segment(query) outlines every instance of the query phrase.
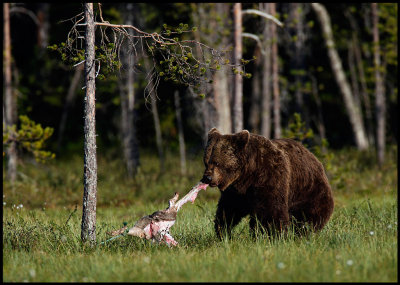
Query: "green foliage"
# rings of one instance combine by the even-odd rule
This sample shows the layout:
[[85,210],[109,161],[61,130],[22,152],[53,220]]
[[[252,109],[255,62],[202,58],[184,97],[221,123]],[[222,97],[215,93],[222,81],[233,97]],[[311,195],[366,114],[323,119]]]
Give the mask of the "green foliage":
[[[100,68],[97,74],[97,79],[103,80],[115,71],[120,69],[122,65],[118,57],[116,44],[111,42],[106,45],[102,45],[99,47],[95,46],[96,58],[97,62],[96,67],[96,71],[100,63]],[[85,51],[84,49],[72,48],[64,42],[62,42],[58,45],[54,44],[48,47],[49,50],[58,52],[64,64],[68,65],[73,66],[79,63],[83,64]]]
[[[43,150],[46,140],[48,140],[53,133],[54,129],[49,127],[43,129],[41,125],[36,123],[25,115],[19,115],[20,123],[20,127],[21,128],[17,129],[16,125],[8,126],[3,125],[3,146],[7,147],[11,142],[14,142],[23,149],[24,149],[33,154],[36,160],[43,163],[51,159],[55,158],[55,154],[48,151]],[[3,150],[3,157],[5,154]]]
[[[283,129],[283,137],[292,139],[297,140],[303,143],[307,139],[312,139],[314,138],[314,134],[312,130],[313,129],[308,129],[305,122],[302,122],[300,113],[294,113],[293,117],[289,120],[289,124],[287,129]],[[306,143],[305,146],[307,146]]]
[[398,50],[397,52],[398,40],[397,36],[398,34],[398,5],[395,3],[378,3],[378,12],[380,22],[378,26],[380,34],[380,38],[382,49],[381,55],[384,57],[387,62],[387,64],[397,66],[397,62]]
[[[76,52],[66,49],[66,44],[76,34],[70,33],[70,39],[65,38],[74,21],[84,16],[72,17],[82,12],[82,5],[78,3],[50,4],[51,17],[47,17],[51,28],[48,32],[49,46],[47,50],[39,49],[36,37],[26,37],[22,27],[26,26],[19,21],[12,23],[13,55],[15,90],[18,94],[18,113],[27,114],[34,120],[55,127],[59,124],[67,93],[70,86],[73,73],[69,67],[84,60],[84,25],[76,27],[79,37],[72,44]],[[231,3],[225,3],[223,9],[219,9],[216,3],[165,3],[161,5],[148,3],[134,4],[134,25],[145,31],[156,32],[172,39],[176,38],[186,44],[195,39],[217,50],[225,52],[218,64],[208,54],[202,64],[196,63],[194,59],[203,59],[195,44],[183,57],[179,50],[172,50],[180,56],[180,63],[192,66],[192,73],[186,73],[184,68],[169,66],[170,61],[164,61],[161,54],[166,54],[166,50],[157,51],[160,45],[153,47],[148,40],[149,47],[156,56],[157,72],[169,82],[161,82],[164,99],[172,94],[176,82],[181,84],[183,80],[197,88],[197,93],[203,96],[210,94],[204,86],[199,87],[196,80],[191,81],[189,74],[201,77],[206,82],[205,78],[211,79],[213,72],[228,70],[232,73],[232,57],[227,53],[232,47],[232,30]],[[317,107],[312,103],[310,76],[314,76],[323,108],[323,114],[330,145],[336,148],[351,145],[353,141],[343,101],[338,91],[336,82],[332,78],[332,73],[316,14],[308,7],[301,5],[304,13],[303,24],[304,45],[300,57],[294,56],[294,44],[290,39],[296,32],[296,25],[287,25],[294,28],[278,40],[280,60],[279,64],[280,80],[286,79],[288,84],[283,86],[289,91],[289,95],[283,103],[286,110],[283,114],[284,123],[287,114],[292,112],[294,104],[293,90],[299,88],[307,102],[310,114],[314,113]],[[348,53],[349,41],[355,31],[359,44],[370,104],[373,108],[375,86],[371,27],[371,3],[353,3],[340,8],[333,5],[326,5],[335,28],[338,51],[344,67],[348,72]],[[109,102],[118,102],[119,92],[118,85],[119,67],[117,63],[118,57],[110,56],[117,46],[111,28],[106,28],[105,45],[96,49],[96,72],[100,62],[101,68],[96,80],[108,80],[97,86],[96,95],[100,113],[97,117],[98,140],[118,142],[119,106]],[[387,64],[384,75],[388,109],[387,141],[395,141],[397,102],[397,34],[398,10],[397,3],[378,3],[382,65]],[[63,154],[67,150],[62,147],[75,144],[77,151],[81,143],[81,116],[69,116],[65,134],[68,139],[60,146]],[[135,108],[141,126],[151,124],[152,120],[142,103],[143,86],[147,86],[147,78],[138,76],[135,80],[139,88],[135,88],[136,99]],[[103,3],[103,18],[111,23],[124,24],[123,17],[126,13],[126,4],[110,3]],[[243,28],[256,34],[260,35],[265,22],[261,17],[247,15],[244,19]],[[81,113],[84,90],[81,81],[77,87],[79,92],[70,109],[71,113]],[[247,59],[253,56],[255,41],[243,41],[243,57]],[[245,104],[251,105],[252,82],[242,91]],[[277,7],[288,15],[285,24],[294,18],[290,5]],[[154,134],[138,126],[139,134],[145,141],[149,141]],[[185,127],[192,134],[197,125],[184,117]],[[350,11],[358,27],[352,30],[349,19],[345,15],[346,10]],[[249,72],[257,72],[260,66],[250,64],[250,69],[241,74],[250,78]],[[354,86],[363,92],[363,87],[358,67],[356,66],[358,81]],[[102,40],[99,33],[101,28],[96,27],[96,43],[100,44]],[[187,108],[194,108],[189,104],[183,109],[183,117],[190,113]],[[194,143],[198,138],[192,135],[184,137]],[[110,83],[110,73],[115,74],[116,80]],[[363,118],[365,119],[365,107],[361,99]],[[298,66],[292,65],[295,59],[301,59]],[[27,26],[34,34],[34,26]],[[99,21],[99,10],[94,13]],[[135,72],[144,71],[135,66]],[[48,145],[55,148],[56,141]],[[172,61],[173,66],[178,66],[177,61]],[[258,9],[258,4],[254,3],[253,8]],[[164,116],[164,110],[160,110],[160,115]],[[172,100],[163,102],[171,105]],[[142,48],[138,46],[136,51],[140,52]],[[309,72],[312,67],[317,72]],[[301,80],[293,80],[297,75]],[[124,39],[122,47],[128,42]],[[249,119],[245,115],[244,122]],[[169,107],[166,112],[174,109]],[[107,71],[108,63],[111,68]],[[144,45],[143,50],[148,48]]]
[[63,62],[67,65],[73,65],[83,61],[85,59],[84,54],[85,50],[83,49],[76,49],[72,50],[67,46],[65,42],[61,42],[59,45],[55,44],[51,45],[47,47],[50,51],[55,51],[60,55]]
[[[224,53],[204,44],[185,37],[184,34],[197,32],[197,28],[181,22],[177,27],[163,23],[161,32],[149,34],[143,33],[135,36],[140,38],[140,48],[145,50],[155,61],[157,74],[166,81],[170,81],[176,84],[181,84],[194,87],[194,91],[198,93],[198,87],[201,82],[205,82],[210,83],[207,77],[207,71],[214,72],[220,70],[222,63],[226,62]],[[130,49],[125,52],[132,52],[137,49],[135,41],[125,32],[111,27],[105,28],[100,26],[98,29],[100,34],[101,42],[95,47],[96,53],[96,68],[101,68],[102,74],[98,71],[96,75],[100,79],[104,79],[107,75],[115,70],[119,70],[122,65],[120,61],[119,56],[121,49]],[[71,32],[74,36],[57,45],[55,43],[47,48],[53,51],[57,51],[60,55],[64,63],[68,65],[75,65],[84,61],[84,50],[77,48],[76,42],[82,41],[82,38],[75,38],[77,33]],[[193,49],[201,49],[202,56],[199,55],[193,56]],[[115,11],[109,14],[119,19],[119,14],[117,15]],[[252,75],[248,73],[242,73],[240,74],[248,78]],[[129,41],[130,45],[121,45],[122,41]],[[246,64],[250,61],[243,60],[242,64]],[[75,31],[76,27],[74,26],[71,31]]]
[[[211,83],[207,76],[208,72],[216,72],[221,69],[221,65],[229,65],[229,60],[225,58],[224,52],[217,50],[202,43],[196,43],[196,49],[201,49],[203,54],[203,59],[193,53],[192,47],[188,46],[187,42],[191,42],[191,40],[186,40],[187,36],[183,38],[175,37],[170,41],[160,44],[156,42],[152,42],[148,47],[149,53],[154,57],[160,57],[163,59],[156,62],[158,63],[157,69],[158,73],[164,80],[182,84],[187,86],[191,86],[196,93],[200,94],[199,87],[201,82]],[[178,27],[173,27],[163,23],[163,28],[161,35],[169,37],[174,34],[178,35],[195,32],[198,29],[192,28],[190,29],[188,24],[180,23]],[[251,77],[251,73],[241,73],[247,78]],[[241,63],[244,65],[251,61],[242,59]]]
[[[287,128],[283,130],[283,137],[293,139],[302,142],[303,145],[307,147],[320,159],[324,166],[326,170],[331,176],[340,177],[340,169],[333,167],[332,162],[334,155],[332,151],[328,151],[329,143],[325,138],[321,140],[320,144],[317,143],[314,133],[312,129],[306,127],[306,123],[302,121],[300,113],[294,113],[293,117],[289,120],[289,124]],[[307,141],[311,142],[312,146],[308,146]]]

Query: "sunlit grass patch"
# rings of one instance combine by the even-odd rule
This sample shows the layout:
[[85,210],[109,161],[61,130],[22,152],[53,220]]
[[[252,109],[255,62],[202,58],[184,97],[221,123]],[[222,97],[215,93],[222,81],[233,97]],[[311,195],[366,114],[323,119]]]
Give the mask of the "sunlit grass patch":
[[[77,158],[44,167],[25,166],[24,173],[28,178],[20,179],[13,188],[3,181],[3,281],[8,282],[178,282],[250,282],[392,282],[397,280],[397,231],[398,227],[397,176],[397,161],[390,157],[381,170],[372,165],[363,166],[365,158],[351,154],[338,152],[332,161],[334,178],[332,184],[335,202],[335,209],[329,222],[321,232],[300,237],[290,233],[271,238],[259,232],[252,238],[247,217],[234,229],[232,237],[220,240],[215,236],[213,223],[220,190],[211,187],[200,193],[194,204],[186,203],[179,212],[171,233],[180,244],[175,248],[130,236],[118,238],[103,245],[99,243],[109,239],[105,232],[122,227],[125,221],[130,227],[141,217],[167,207],[168,201],[176,190],[182,195],[188,192],[197,182],[203,169],[200,158],[195,160],[188,176],[182,177],[176,167],[170,167],[170,171],[162,175],[154,174],[158,161],[153,158],[142,158],[146,164],[137,180],[128,182],[120,172],[120,162],[99,160],[99,168],[101,173],[98,186],[98,201],[96,230],[98,246],[93,248],[80,242],[80,232],[82,209],[81,159]],[[172,157],[168,163],[176,163]]]

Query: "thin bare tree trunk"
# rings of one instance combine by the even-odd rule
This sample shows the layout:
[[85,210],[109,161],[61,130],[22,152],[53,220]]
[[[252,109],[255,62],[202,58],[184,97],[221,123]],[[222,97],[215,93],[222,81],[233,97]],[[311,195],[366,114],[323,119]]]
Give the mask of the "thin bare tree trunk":
[[96,240],[96,214],[97,192],[97,168],[96,145],[95,114],[95,29],[93,9],[93,3],[84,3],[84,10],[86,23],[85,40],[85,76],[86,90],[84,112],[84,133],[85,137],[84,142],[84,185],[83,206],[81,232],[81,238],[84,242],[88,240],[93,244]]
[[[317,105],[317,113],[318,117],[317,124],[318,131],[322,142],[322,140],[326,140],[326,135],[325,126],[323,118],[322,105],[318,91],[318,86],[317,81],[314,75],[310,75],[312,86],[312,94]],[[322,150],[324,152],[326,151],[325,146]]]
[[368,91],[367,87],[366,80],[362,58],[361,52],[359,46],[359,42],[355,34],[353,32],[353,44],[357,70],[358,70],[358,75],[361,86],[361,90],[360,92],[363,103],[365,108],[367,123],[367,128],[369,144],[374,144],[373,126],[372,121],[373,123],[371,105]]
[[351,40],[355,62],[355,70],[357,70],[358,80],[361,85],[361,89],[359,90],[360,98],[365,109],[366,121],[366,128],[369,145],[374,145],[373,122],[372,116],[371,105],[367,88],[366,79],[362,59],[362,55],[359,47],[360,45],[358,38],[359,33],[360,35],[360,30],[354,17],[350,11],[346,9],[345,15],[348,19],[352,29],[353,30],[352,35],[352,40]]
[[[153,116],[154,127],[155,129],[156,141],[159,157],[160,172],[163,173],[165,170],[165,157],[163,149],[162,135],[159,116],[158,112],[157,103],[156,93],[154,84],[152,80],[151,79],[148,83],[148,88],[149,92],[148,97],[150,97],[152,114]],[[146,70],[150,70],[150,64],[146,58],[145,61]]]
[[[263,42],[263,48],[264,52],[262,64],[262,95],[261,130],[261,135],[269,139],[271,135],[271,95],[272,91],[271,86],[271,72],[272,74],[271,65],[271,26],[273,25],[268,20],[264,19]],[[270,13],[270,3],[262,3],[262,11],[266,13]]]
[[[139,164],[139,153],[134,122],[134,106],[135,102],[134,83],[134,57],[128,53],[128,44],[121,52],[121,59],[124,63],[126,70],[122,71],[121,79],[119,83],[120,87],[121,105],[121,132],[124,157],[127,173],[129,178],[132,178],[136,175]],[[133,25],[133,3],[126,3],[126,19],[125,21],[127,25]],[[133,34],[132,29],[127,32]]]
[[177,89],[174,93],[174,100],[176,112],[176,116],[178,129],[179,145],[180,158],[181,170],[181,174],[184,175],[186,174],[186,163],[185,144],[183,126],[181,115],[181,108],[180,103],[179,92]]
[[83,66],[79,65],[75,70],[72,80],[67,93],[66,100],[64,104],[61,120],[60,120],[58,136],[57,143],[57,147],[58,153],[60,150],[62,141],[64,133],[68,115],[68,113],[75,100],[77,93],[78,84],[79,84],[82,74],[83,70]]
[[261,101],[261,77],[262,71],[261,73],[262,64],[261,60],[263,59],[261,56],[261,47],[257,44],[255,48],[254,55],[256,58],[254,62],[254,68],[252,76],[252,89],[250,106],[249,115],[249,123],[251,132],[256,133],[260,133],[260,129],[261,107],[260,105]]
[[235,75],[234,79],[235,85],[233,101],[233,132],[235,133],[241,131],[243,128],[243,108],[242,104],[243,84],[243,79],[241,74],[242,70],[240,66],[242,57],[242,24],[241,3],[235,3],[234,6],[234,51],[235,63],[238,72]]
[[318,16],[326,43],[330,60],[334,75],[343,96],[345,105],[350,121],[358,149],[362,150],[366,150],[369,146],[364,127],[360,106],[357,106],[350,88],[344,73],[341,60],[335,48],[330,20],[329,16],[324,6],[318,3],[311,3],[312,7]]
[[360,95],[358,84],[357,72],[356,72],[354,56],[354,48],[351,40],[349,40],[348,43],[348,62],[349,66],[351,83],[352,89],[353,94],[356,105],[361,106]]
[[48,3],[40,3],[39,5],[39,9],[37,14],[37,18],[39,23],[38,28],[38,34],[37,38],[38,42],[38,46],[41,47],[42,50],[46,50],[48,43],[49,31],[50,27],[49,20],[49,12],[50,4]]
[[[150,97],[151,109],[153,117],[154,127],[155,129],[156,141],[159,157],[160,172],[163,173],[165,170],[165,157],[163,149],[162,133],[161,130],[160,122],[157,105],[157,98],[155,86],[153,81],[149,79],[147,88],[148,92],[148,97]],[[151,65],[148,58],[144,58],[144,62],[146,70],[149,72],[151,69]]]
[[377,122],[376,127],[377,154],[378,160],[379,165],[382,166],[385,158],[385,128],[386,122],[385,118],[386,114],[385,98],[384,93],[384,88],[381,71],[380,46],[379,34],[378,23],[379,22],[378,7],[377,3],[371,3],[372,12],[373,32],[374,55],[375,75],[375,96],[376,118]]
[[[159,116],[157,106],[156,97],[153,91],[153,94],[149,97],[151,97],[151,106],[153,117],[154,124],[156,136],[156,140],[158,152],[159,153],[160,165],[160,171],[162,174],[165,170],[165,160],[163,148],[162,137]],[[151,89],[153,89],[152,86]]]
[[[4,51],[3,55],[4,61],[4,73],[5,115],[6,126],[11,126],[16,124],[17,111],[16,106],[16,99],[13,93],[12,81],[11,62],[11,47],[10,30],[9,3],[3,3],[4,27]],[[15,142],[11,142],[7,149],[7,178],[12,182],[16,181],[17,169],[17,151]]]
[[304,119],[304,103],[302,89],[301,87],[304,80],[303,76],[298,72],[304,68],[304,56],[303,58],[304,41],[305,37],[304,34],[303,11],[302,13],[303,8],[301,3],[290,3],[290,9],[293,14],[293,19],[295,27],[295,32],[296,40],[294,44],[295,48],[293,62],[294,66],[296,70],[295,79],[295,86],[296,112],[299,112]]
[[[272,79],[273,95],[274,101],[273,105],[274,121],[274,138],[281,138],[281,127],[280,104],[279,78],[278,54],[277,33],[275,25],[271,25],[272,47],[271,51],[272,63]],[[270,10],[272,16],[276,17],[276,3],[271,3]]]
[[[204,82],[200,82],[200,91],[207,96],[199,102],[195,104],[198,114],[200,115],[203,134],[203,140],[206,144],[209,129],[213,127],[221,128],[230,130],[230,126],[231,122],[226,122],[227,117],[230,121],[230,107],[227,91],[227,76],[223,66],[219,71],[212,75],[208,73],[207,76],[212,76],[213,82],[211,86]],[[216,34],[221,27],[219,27],[217,21],[212,17],[212,13],[220,13],[223,24],[225,21],[224,16],[226,8],[223,3],[192,3],[191,5],[193,9],[192,17],[195,24],[199,28],[194,34],[196,41],[200,42],[202,38],[205,42],[216,42],[215,35],[208,35],[205,33],[201,33],[205,28],[213,30]],[[200,46],[197,45],[195,50],[196,54],[196,57],[201,58],[204,56]],[[222,46],[226,40],[222,39]],[[220,12],[216,12],[216,9],[220,9]],[[225,111],[228,107],[228,112]]]

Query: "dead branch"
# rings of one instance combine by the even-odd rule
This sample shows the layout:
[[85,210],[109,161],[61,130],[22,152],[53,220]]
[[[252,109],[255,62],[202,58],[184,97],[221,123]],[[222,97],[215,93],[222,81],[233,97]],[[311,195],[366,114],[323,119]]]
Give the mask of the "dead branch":
[[254,9],[248,9],[246,10],[242,10],[242,15],[245,14],[252,14],[264,17],[265,18],[271,20],[278,25],[278,26],[283,27],[283,23],[281,22],[275,17],[271,15],[261,11]]
[[[169,29],[165,26],[163,31],[159,33],[155,32],[151,33],[146,32],[132,25],[120,24],[115,24],[104,21],[100,2],[98,5],[100,21],[95,21],[95,25],[99,27],[98,32],[100,33],[98,54],[95,60],[106,62],[103,66],[108,70],[114,70],[115,67],[120,68],[120,62],[119,57],[121,48],[125,48],[124,44],[137,55],[138,53],[137,45],[141,45],[142,56],[147,57],[149,56],[153,58],[153,67],[148,70],[149,75],[148,79],[154,82],[152,89],[157,87],[161,76],[176,83],[180,82],[185,85],[193,88],[196,92],[202,81],[210,82],[206,72],[208,70],[214,72],[220,69],[221,65],[229,66],[233,71],[240,66],[232,64],[225,57],[228,51],[220,51],[196,40],[180,39],[176,36],[193,31],[182,27],[175,29],[177,30]],[[69,19],[74,23],[68,34],[66,44],[64,49],[74,61],[74,66],[81,64],[83,59],[78,54],[82,47],[82,43],[84,39],[84,27],[86,26],[84,15],[81,13]],[[146,100],[155,92],[146,87],[147,95],[145,95]],[[193,49],[201,51],[198,59]]]
[[15,13],[20,13],[28,15],[34,22],[38,27],[40,25],[39,21],[35,14],[30,10],[27,9],[23,7],[13,6],[10,10],[10,14]]

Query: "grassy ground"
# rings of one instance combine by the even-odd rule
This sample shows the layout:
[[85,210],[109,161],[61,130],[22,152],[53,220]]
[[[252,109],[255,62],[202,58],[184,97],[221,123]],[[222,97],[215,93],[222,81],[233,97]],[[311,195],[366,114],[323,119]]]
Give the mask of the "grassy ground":
[[[374,282],[397,281],[397,148],[391,148],[388,154],[388,159],[382,169],[376,168],[370,155],[357,153],[351,150],[336,152],[329,161],[325,161],[335,197],[336,208],[330,221],[321,233],[299,238],[291,234],[286,237],[267,238],[261,234],[254,239],[250,237],[247,218],[236,227],[231,240],[218,241],[213,231],[213,219],[219,194],[217,189],[211,188],[201,192],[195,203],[184,205],[171,232],[180,245],[176,248],[170,248],[133,237],[123,237],[92,249],[80,243],[80,233],[82,189],[82,160],[76,157],[46,166],[33,166],[27,162],[20,170],[23,174],[13,188],[3,181],[3,281],[66,282],[96,281],[113,282],[123,281],[140,282],[234,281],[341,282]],[[203,169],[200,156],[190,159],[188,173],[184,178],[179,173],[179,160],[173,156],[168,157],[167,173],[158,176],[158,163],[156,157],[148,155],[142,157],[142,169],[135,181],[129,181],[124,178],[120,161],[99,157],[98,207],[97,214],[97,235],[98,243],[106,239],[105,231],[121,227],[125,220],[130,226],[140,217],[166,207],[168,199],[177,191],[184,195],[200,179]],[[76,213],[73,208],[78,205]]]

